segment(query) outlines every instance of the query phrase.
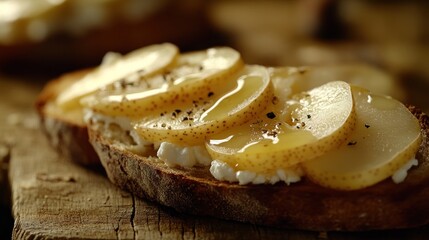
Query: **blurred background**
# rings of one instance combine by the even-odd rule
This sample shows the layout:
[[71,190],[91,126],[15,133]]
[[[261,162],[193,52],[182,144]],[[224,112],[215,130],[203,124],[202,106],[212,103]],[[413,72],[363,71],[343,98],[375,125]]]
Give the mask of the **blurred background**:
[[[170,42],[179,46],[182,51],[189,51],[222,45],[227,45],[239,50],[247,63],[275,66],[322,66],[352,63],[368,64],[391,75],[405,92],[405,102],[414,104],[429,113],[429,26],[427,18],[429,14],[429,1],[421,0],[281,0],[131,0],[0,0],[0,89],[1,101],[21,103],[27,102],[15,97],[23,92],[31,92],[32,99],[47,81],[63,73],[100,64],[103,54],[109,51],[124,53],[153,43]],[[1,200],[8,194],[0,190],[0,212],[9,209],[8,200]],[[5,224],[11,226],[12,217],[0,217],[0,230]],[[3,181],[7,173],[3,170]]]
[[229,45],[240,51],[246,62],[276,66],[325,65],[362,62],[384,70],[399,80],[406,92],[411,103],[427,108],[425,96],[429,83],[429,41],[429,25],[426,18],[429,13],[429,2],[422,0],[339,0],[219,0],[215,1],[187,0],[176,1],[166,0],[0,0],[0,72],[7,74],[18,74],[30,76],[43,75],[53,77],[62,73],[84,67],[98,65],[103,55],[108,51],[124,53],[152,43],[169,42],[177,44],[182,51],[196,50],[218,45]]

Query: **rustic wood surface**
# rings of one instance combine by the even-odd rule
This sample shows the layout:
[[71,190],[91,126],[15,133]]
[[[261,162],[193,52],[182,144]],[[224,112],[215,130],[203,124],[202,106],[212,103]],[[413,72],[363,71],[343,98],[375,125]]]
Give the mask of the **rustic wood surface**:
[[[42,82],[0,76],[0,160],[0,194],[3,204],[7,204],[9,197],[4,183],[10,184],[12,208],[14,220],[13,239],[292,239],[399,239],[429,239],[429,227],[407,230],[357,233],[324,233],[277,229],[209,218],[184,215],[135,197],[131,194],[120,190],[111,184],[100,169],[85,169],[61,157],[51,148],[39,129],[37,118],[32,105],[35,97],[41,88]],[[1,218],[5,218],[5,213],[0,213]],[[5,177],[8,172],[9,180]]]

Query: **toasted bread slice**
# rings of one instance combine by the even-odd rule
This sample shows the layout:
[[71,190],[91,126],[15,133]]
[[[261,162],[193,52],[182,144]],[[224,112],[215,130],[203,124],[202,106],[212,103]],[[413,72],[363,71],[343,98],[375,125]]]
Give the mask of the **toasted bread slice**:
[[53,103],[59,93],[90,70],[83,70],[64,75],[48,84],[37,99],[36,106],[42,122],[43,129],[56,148],[74,161],[87,165],[100,164],[99,157],[111,181],[120,187],[142,197],[186,213],[209,216],[270,226],[324,231],[335,230],[360,231],[360,230],[406,228],[423,225],[429,223],[429,204],[425,199],[429,197],[429,142],[428,138],[429,126],[429,118],[413,106],[408,109],[419,119],[422,130],[423,142],[417,155],[419,166],[412,169],[404,182],[396,184],[390,180],[386,180],[374,186],[360,190],[343,192],[320,187],[306,179],[290,186],[280,183],[273,185],[251,185],[241,186],[237,184],[218,181],[210,173],[208,167],[178,168],[169,167],[159,160],[153,151],[136,154],[129,146],[135,144],[127,132],[116,126],[107,131],[96,125],[105,124],[94,122],[88,132],[80,112],[64,112]]
[[175,209],[180,212],[278,227],[323,231],[339,230],[344,231],[358,231],[378,229],[392,229],[416,227],[429,223],[429,156],[429,117],[416,108],[410,105],[409,109],[419,120],[422,131],[423,141],[416,156],[419,162],[418,168],[409,169],[407,180],[397,185],[390,179],[385,180],[373,186],[359,190],[351,191],[341,191],[324,188],[315,184],[304,178],[302,181],[289,186],[278,183],[274,185],[241,185],[218,181],[211,176],[207,167],[179,168],[172,168],[149,153],[144,157],[127,150],[126,146],[118,140],[127,138],[125,132],[115,134],[115,139],[110,138],[98,125],[103,123],[93,123],[89,129],[90,140],[98,154],[110,180],[121,188],[129,191],[141,197]]
[[68,87],[90,71],[89,69],[68,73],[48,83],[40,94],[36,101],[36,108],[41,120],[42,129],[45,133],[54,147],[67,158],[84,165],[96,165],[100,163],[97,155],[88,140],[88,134],[86,125],[83,121],[82,111],[75,111],[65,112],[53,103],[59,93]]

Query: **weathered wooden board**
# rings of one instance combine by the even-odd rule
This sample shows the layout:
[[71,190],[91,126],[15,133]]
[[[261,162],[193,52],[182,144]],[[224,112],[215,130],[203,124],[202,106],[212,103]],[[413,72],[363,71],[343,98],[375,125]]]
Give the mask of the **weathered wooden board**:
[[7,153],[9,162],[9,177],[12,195],[13,214],[15,221],[13,232],[13,239],[293,239],[318,239],[322,238],[337,239],[429,239],[429,227],[409,230],[360,233],[322,233],[277,229],[209,218],[185,215],[135,197],[131,194],[120,190],[109,182],[102,171],[85,169],[61,157],[51,148],[39,129],[37,118],[32,108],[32,103],[40,88],[40,84],[18,81],[6,81],[0,77],[0,132],[0,145]]

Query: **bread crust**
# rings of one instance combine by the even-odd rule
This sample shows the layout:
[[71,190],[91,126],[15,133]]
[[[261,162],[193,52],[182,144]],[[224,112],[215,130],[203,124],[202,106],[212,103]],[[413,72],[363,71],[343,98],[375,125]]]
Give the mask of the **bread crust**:
[[84,165],[99,165],[100,163],[99,159],[91,144],[89,142],[87,127],[81,118],[77,119],[68,117],[55,107],[53,103],[60,92],[68,87],[78,79],[89,72],[92,69],[86,69],[73,72],[63,75],[47,84],[42,91],[36,100],[36,109],[40,119],[42,129],[45,134],[54,148],[67,158]]
[[207,167],[203,168],[169,168],[161,161],[154,157],[142,157],[113,144],[100,133],[89,127],[90,140],[98,154],[110,180],[121,188],[131,192],[141,197],[175,209],[180,212],[198,215],[210,216],[225,219],[278,227],[322,231],[358,231],[378,229],[394,229],[415,227],[429,223],[429,144],[428,137],[429,121],[428,116],[410,105],[409,110],[418,118],[422,129],[423,141],[416,156],[419,162],[419,166],[410,170],[408,176],[404,182],[397,184],[388,179],[368,188],[352,191],[340,191],[324,188],[314,184],[305,178],[300,182],[287,186],[283,183],[272,185],[247,185],[241,186],[237,184],[218,181],[211,176]]

